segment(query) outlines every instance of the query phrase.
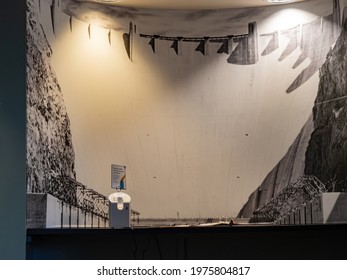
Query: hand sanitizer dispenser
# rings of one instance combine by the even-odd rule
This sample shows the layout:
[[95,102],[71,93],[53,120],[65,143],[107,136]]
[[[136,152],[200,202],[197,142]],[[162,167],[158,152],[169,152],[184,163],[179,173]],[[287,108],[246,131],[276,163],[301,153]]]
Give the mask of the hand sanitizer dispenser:
[[130,219],[131,209],[130,205],[131,199],[129,195],[125,193],[119,191],[109,195],[109,226],[112,228],[125,228],[130,227]]
[[109,195],[109,226],[112,228],[123,228],[130,227],[130,218],[131,210],[130,205],[131,199],[129,195],[120,191],[126,189],[126,166],[111,164],[111,188],[116,189],[116,192]]

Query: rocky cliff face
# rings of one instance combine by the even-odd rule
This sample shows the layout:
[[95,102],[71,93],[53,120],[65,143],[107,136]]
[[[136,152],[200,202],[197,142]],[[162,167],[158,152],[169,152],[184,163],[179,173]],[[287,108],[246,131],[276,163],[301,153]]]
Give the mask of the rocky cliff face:
[[74,161],[74,152],[72,143],[69,118],[64,103],[62,92],[55,74],[50,65],[50,59],[52,55],[52,51],[46,38],[42,27],[39,21],[37,8],[33,1],[27,1],[27,192],[45,192],[50,178],[61,175],[75,178]]
[[239,217],[250,217],[254,210],[261,207],[284,188],[292,182],[296,181],[301,175],[314,175],[329,187],[337,184],[338,189],[345,188],[347,173],[347,21],[345,21],[342,31],[334,47],[329,53],[325,62],[320,69],[320,79],[318,92],[312,114],[300,133],[284,157],[268,175],[259,187],[252,193],[247,202],[239,213]]
[[333,49],[328,55],[327,59],[320,71],[320,81],[318,94],[313,111],[314,125],[314,131],[311,137],[307,151],[305,166],[305,173],[314,175],[319,178],[322,182],[329,183],[329,181],[334,181],[338,182],[345,181],[347,176],[347,21],[345,21],[343,30]]

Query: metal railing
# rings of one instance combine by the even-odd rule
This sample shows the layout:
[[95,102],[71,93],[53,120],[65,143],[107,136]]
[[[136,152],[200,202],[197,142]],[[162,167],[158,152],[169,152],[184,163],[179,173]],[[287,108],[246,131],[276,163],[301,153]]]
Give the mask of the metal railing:
[[285,216],[299,208],[309,202],[313,202],[322,193],[327,191],[326,187],[319,179],[314,176],[303,176],[296,181],[290,184],[275,196],[267,203],[254,211],[251,217],[250,222],[275,222]]
[[[109,217],[109,202],[108,197],[105,196],[92,189],[89,188],[72,178],[65,176],[59,176],[55,177],[51,177],[45,185],[47,191],[43,192],[33,191],[30,193],[44,193],[49,194],[59,200],[62,206],[67,206],[71,211],[71,208],[76,208],[78,212],[82,212],[86,216],[87,214],[91,215],[92,219],[95,217],[99,219],[101,218],[105,225],[108,223]],[[134,223],[139,220],[140,213],[135,210],[131,210],[131,219]],[[63,228],[63,207],[62,208],[62,213],[61,224]]]

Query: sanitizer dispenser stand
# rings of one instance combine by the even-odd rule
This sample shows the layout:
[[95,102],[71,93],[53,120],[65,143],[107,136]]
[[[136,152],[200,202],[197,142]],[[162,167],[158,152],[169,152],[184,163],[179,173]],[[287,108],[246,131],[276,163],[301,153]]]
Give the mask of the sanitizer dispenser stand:
[[129,195],[125,193],[118,191],[109,195],[109,226],[112,228],[126,228],[130,227],[130,218],[131,210],[130,205],[131,199]]

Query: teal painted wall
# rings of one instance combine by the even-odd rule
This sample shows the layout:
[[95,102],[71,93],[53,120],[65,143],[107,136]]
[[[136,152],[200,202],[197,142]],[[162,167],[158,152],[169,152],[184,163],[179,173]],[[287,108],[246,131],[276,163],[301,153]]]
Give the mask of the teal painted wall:
[[26,239],[25,228],[26,206],[26,173],[25,169],[26,165],[26,111],[26,81],[25,77],[26,67],[25,37],[26,31],[26,17],[25,19],[26,4],[26,0],[13,0],[9,1],[5,1],[1,4],[0,15],[0,259],[25,259],[25,243]]

